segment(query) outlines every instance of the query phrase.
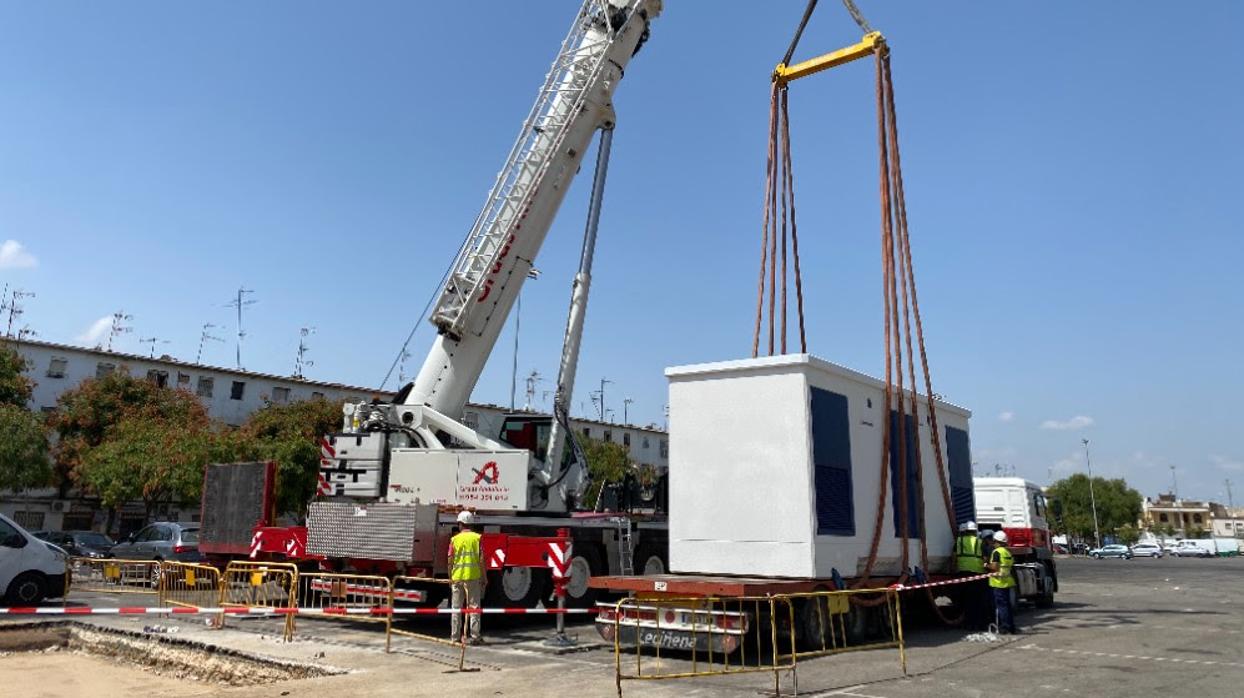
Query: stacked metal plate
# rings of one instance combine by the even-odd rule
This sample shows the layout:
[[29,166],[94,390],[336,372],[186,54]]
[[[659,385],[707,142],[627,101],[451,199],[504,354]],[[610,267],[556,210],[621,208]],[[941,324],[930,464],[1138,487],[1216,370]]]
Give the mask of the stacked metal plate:
[[307,526],[308,530],[308,552],[332,558],[359,558],[407,562],[426,561],[417,559],[431,555],[436,523],[436,507],[385,503],[360,504],[340,501],[313,501],[309,506]]

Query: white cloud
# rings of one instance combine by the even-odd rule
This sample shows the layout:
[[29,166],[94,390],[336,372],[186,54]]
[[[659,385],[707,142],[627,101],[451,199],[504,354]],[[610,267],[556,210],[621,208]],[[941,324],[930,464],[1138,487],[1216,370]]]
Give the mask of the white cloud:
[[11,269],[32,268],[38,266],[38,260],[24,248],[20,242],[9,239],[0,244],[0,269]]
[[998,416],[999,421],[1004,422],[1009,422],[1013,421],[1015,416],[1014,412],[1010,411],[1002,411]]
[[1082,452],[1078,451],[1072,451],[1069,455],[1054,462],[1051,467],[1051,474],[1057,477],[1064,477],[1076,472],[1084,470],[1084,461]]
[[1213,464],[1221,470],[1233,472],[1244,472],[1244,463],[1237,460],[1220,455],[1215,454],[1211,454],[1210,459]]
[[1041,423],[1040,428],[1047,430],[1079,430],[1091,426],[1095,423],[1093,418],[1080,415],[1071,418],[1067,420],[1047,420]]
[[113,319],[113,315],[107,315],[97,320],[83,333],[76,338],[77,341],[91,345],[96,345],[100,343],[110,330]]

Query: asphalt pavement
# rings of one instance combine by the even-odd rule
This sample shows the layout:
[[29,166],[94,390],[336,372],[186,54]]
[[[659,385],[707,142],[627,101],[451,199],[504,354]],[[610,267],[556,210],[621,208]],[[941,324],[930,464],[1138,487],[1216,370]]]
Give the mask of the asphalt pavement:
[[[961,629],[907,627],[907,675],[902,672],[895,649],[874,649],[798,661],[797,671],[781,671],[776,684],[784,694],[878,698],[1017,696],[1244,696],[1244,559],[1059,559],[1061,589],[1053,609],[1041,610],[1022,605],[1018,621],[1025,633],[993,642],[969,642]],[[331,667],[336,675],[285,681],[265,686],[195,687],[188,683],[172,695],[198,695],[200,688],[213,695],[253,696],[333,694],[384,697],[435,695],[539,696],[571,692],[577,698],[617,695],[613,648],[600,642],[590,622],[574,622],[569,631],[583,640],[581,652],[554,654],[541,644],[551,633],[551,616],[485,617],[486,646],[468,648],[465,674],[454,671],[460,658],[456,648],[408,637],[394,638],[393,653],[385,653],[381,624],[299,618],[296,642],[279,641],[280,620],[230,619],[225,630],[209,629],[200,617],[78,617],[77,621],[141,633],[147,623],[179,627],[177,634],[164,636],[263,657]],[[623,681],[624,696],[772,696],[776,685],[772,672],[684,679]],[[399,627],[444,637],[447,618],[403,619]],[[83,595],[75,602],[99,606],[146,604],[141,599]],[[622,655],[624,673],[633,673],[634,654]],[[167,695],[154,688],[145,695]]]

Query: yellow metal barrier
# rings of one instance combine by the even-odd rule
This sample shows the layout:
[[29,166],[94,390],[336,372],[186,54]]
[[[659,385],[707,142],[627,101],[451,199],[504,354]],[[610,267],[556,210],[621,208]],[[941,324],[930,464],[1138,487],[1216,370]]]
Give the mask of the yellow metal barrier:
[[[901,669],[906,672],[899,594],[894,589],[830,591],[729,598],[705,597],[667,598],[642,595],[601,606],[598,621],[607,638],[613,640],[615,655],[615,683],[621,696],[623,681],[672,679],[766,672],[773,674],[775,694],[781,695],[781,673],[788,670],[795,682],[798,660],[866,649],[898,648]],[[884,640],[853,643],[847,623],[853,604],[880,614],[875,618]],[[623,649],[634,652],[634,673],[624,671]]]
[[[897,648],[902,672],[906,673],[905,645],[903,641],[900,594],[896,589],[869,589],[794,593],[775,596],[775,603],[787,613],[783,623],[791,629],[798,627],[803,631],[803,645],[792,645],[790,657],[796,660],[869,649]],[[847,628],[847,620],[853,606],[873,609],[881,615],[876,618],[880,639],[853,644]]]
[[159,590],[159,606],[209,607],[219,602],[221,585],[221,573],[216,567],[198,564],[166,561],[161,567]]
[[[461,648],[463,658],[465,654],[465,644],[460,637],[452,637],[448,631],[443,635],[437,636],[396,627],[391,622],[387,628],[386,643],[386,650],[391,646],[391,635],[399,635],[421,639]],[[395,597],[399,592],[416,587],[442,587],[444,594],[448,596],[452,585],[450,580],[427,577],[398,576],[393,578],[393,590]],[[395,602],[401,602],[400,598],[390,598],[391,609]],[[467,625],[464,621],[460,626],[464,635]],[[460,658],[460,670],[464,659]]]
[[[276,612],[285,611],[284,637],[287,641],[292,640],[294,628],[294,612],[297,608],[299,581],[298,567],[291,563],[231,561],[220,579],[219,605],[224,608],[237,607],[268,608]],[[222,613],[218,622],[219,627],[223,627],[226,613]]]
[[[615,655],[615,682],[620,696],[624,680],[656,680],[766,672],[774,673],[775,690],[779,687],[781,670],[794,670],[794,658],[783,652],[775,619],[782,615],[773,596],[664,598],[641,595],[601,607],[600,622],[607,638],[613,640]],[[634,651],[634,674],[623,671],[623,648]]]
[[69,568],[69,583],[65,593],[66,600],[72,592],[85,591],[107,593],[135,593],[158,594],[161,572],[161,562],[152,560],[140,560],[81,558],[70,559]]
[[[313,572],[299,574],[298,609],[316,609],[319,616],[377,622],[383,622],[386,626],[386,652],[389,648],[389,630],[393,597],[393,585],[390,579],[382,576]],[[369,613],[374,609],[383,611],[378,614]],[[347,613],[350,611],[368,611],[368,613]]]

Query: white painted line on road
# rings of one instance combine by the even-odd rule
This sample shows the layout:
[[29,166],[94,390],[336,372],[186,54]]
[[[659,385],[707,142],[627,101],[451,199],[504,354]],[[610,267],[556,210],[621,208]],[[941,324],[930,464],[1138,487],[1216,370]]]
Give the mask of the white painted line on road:
[[1126,655],[1122,654],[1060,648],[1050,648],[1042,647],[1033,643],[1022,645],[1017,645],[1015,649],[1045,651],[1055,653],[1070,654],[1117,659],[1129,659],[1149,661],[1216,666],[1222,666],[1244,668],[1244,663],[1212,660],[1200,660],[1171,657],[1146,656],[1142,655]]
[[854,698],[881,698],[883,697],[859,693],[856,691],[865,687],[865,684],[848,687],[831,692],[825,695],[834,696],[848,696]]

